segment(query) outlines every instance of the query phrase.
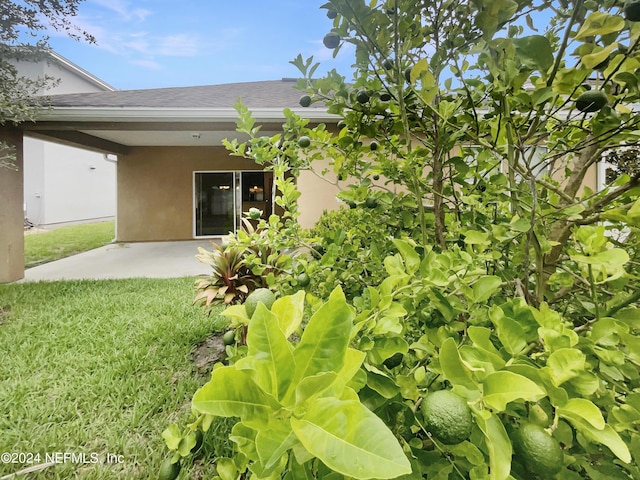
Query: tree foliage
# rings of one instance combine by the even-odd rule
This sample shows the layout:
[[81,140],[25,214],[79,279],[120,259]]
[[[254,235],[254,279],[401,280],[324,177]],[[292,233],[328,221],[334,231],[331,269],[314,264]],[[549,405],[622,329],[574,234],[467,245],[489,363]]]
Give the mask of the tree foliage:
[[[9,0],[3,2],[0,23],[0,125],[13,124],[33,119],[35,112],[44,105],[43,99],[36,96],[57,83],[57,79],[50,76],[33,79],[20,74],[16,66],[16,62],[31,62],[45,59],[48,48],[48,33],[51,29],[65,33],[74,38],[94,42],[94,37],[80,30],[72,24],[70,19],[76,15],[78,6],[83,0]],[[0,143],[0,166],[9,164],[15,153],[4,143]]]
[[[302,106],[320,102],[342,119],[335,130],[324,125],[309,129],[308,122],[288,110],[282,134],[262,137],[249,112],[239,104],[239,130],[249,135],[247,143],[227,142],[232,154],[247,156],[272,169],[283,194],[278,199],[289,215],[282,221],[272,220],[271,246],[282,253],[298,246],[289,273],[272,280],[272,287],[284,295],[301,289],[294,277],[303,270],[309,277],[306,309],[315,313],[330,294],[329,286],[341,285],[356,312],[349,347],[363,354],[357,398],[393,431],[413,469],[402,478],[526,479],[531,478],[639,478],[640,374],[638,244],[640,176],[637,169],[622,170],[599,190],[588,180],[603,158],[620,159],[638,143],[640,80],[640,24],[627,20],[628,10],[623,1],[441,0],[332,0],[323,5],[333,22],[330,45],[336,51],[348,44],[355,46],[355,77],[348,81],[336,71],[316,80],[314,59],[294,59],[304,78],[298,83],[308,96]],[[469,438],[455,445],[442,444],[426,427],[419,406],[432,392],[448,389],[466,401],[474,423]],[[296,225],[295,177],[303,168],[338,186],[345,211],[327,215],[311,234]],[[529,423],[543,428],[526,428],[562,450],[560,469],[534,471],[513,445]],[[282,467],[285,478],[340,478],[353,474],[335,469],[333,476],[319,476],[318,459],[305,458],[302,471]],[[374,246],[360,232],[384,235]]]

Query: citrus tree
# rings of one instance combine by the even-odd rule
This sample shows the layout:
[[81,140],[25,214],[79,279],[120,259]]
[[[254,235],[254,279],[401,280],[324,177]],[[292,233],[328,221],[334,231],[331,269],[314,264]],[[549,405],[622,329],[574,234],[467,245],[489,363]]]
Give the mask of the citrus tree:
[[[394,435],[412,469],[410,474],[396,463],[383,478],[639,478],[640,362],[637,228],[640,212],[638,171],[629,169],[606,182],[590,180],[599,162],[637,144],[639,118],[636,107],[640,93],[640,2],[605,1],[454,0],[331,0],[323,6],[334,25],[323,41],[334,52],[350,44],[355,50],[355,76],[349,81],[335,71],[317,80],[313,60],[299,57],[292,62],[301,70],[302,107],[321,102],[341,119],[336,128],[312,127],[288,110],[282,134],[263,138],[246,108],[239,104],[239,130],[250,135],[248,143],[227,142],[228,149],[274,169],[285,217],[264,222],[275,249],[301,247],[289,270],[270,285],[289,303],[295,290],[306,289],[306,311],[317,324],[337,295],[328,285],[342,285],[354,314],[348,347],[363,357],[348,385],[349,398],[373,412]],[[259,400],[278,420],[284,442],[267,450],[278,458],[260,453],[256,431],[267,427],[256,418],[254,432],[231,435],[238,447],[229,478],[239,478],[247,467],[256,478],[375,478],[376,473],[334,468],[325,454],[341,447],[333,428],[315,425],[325,451],[294,448],[303,439],[295,433],[308,411],[277,400],[275,378],[256,360],[238,360],[231,372],[240,371],[272,396]],[[339,187],[344,206],[340,223],[328,221],[310,237],[297,226],[295,175],[302,169],[311,170]],[[193,405],[200,419],[226,413],[208,406],[235,393],[229,382],[213,382],[197,393]],[[296,350],[311,339],[301,320],[296,332],[286,330],[290,345],[276,332],[281,357],[297,371]],[[330,389],[312,394],[323,402],[322,418],[344,415]],[[373,256],[371,242],[350,242],[356,231],[381,232],[379,224],[391,222]],[[327,363],[316,374],[341,376],[342,370]],[[238,305],[224,313],[236,320],[247,315]],[[257,320],[245,318],[250,328],[267,320],[262,308]],[[242,411],[240,425],[249,423],[252,412]],[[296,279],[302,270],[307,275],[303,286]],[[358,435],[364,452],[372,447]],[[339,434],[350,436],[347,426]]]

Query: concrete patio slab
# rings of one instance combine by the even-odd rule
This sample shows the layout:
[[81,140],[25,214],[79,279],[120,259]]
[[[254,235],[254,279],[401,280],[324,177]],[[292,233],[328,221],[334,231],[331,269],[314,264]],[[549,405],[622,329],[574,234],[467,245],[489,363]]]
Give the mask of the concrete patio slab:
[[25,270],[25,278],[21,282],[65,280],[139,278],[137,277],[156,278],[171,278],[196,275],[207,273],[211,270],[195,258],[199,247],[211,250],[210,240],[194,240],[190,241],[136,243],[116,243]]

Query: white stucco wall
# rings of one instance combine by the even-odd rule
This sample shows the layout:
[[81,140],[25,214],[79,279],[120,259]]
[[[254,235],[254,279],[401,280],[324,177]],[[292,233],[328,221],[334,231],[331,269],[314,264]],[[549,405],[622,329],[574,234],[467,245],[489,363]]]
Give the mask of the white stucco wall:
[[[54,224],[75,223],[115,217],[116,208],[116,166],[112,163],[105,161],[101,154],[25,137],[24,142],[24,171],[25,177],[24,200],[27,218],[36,225],[45,226]],[[110,90],[109,87],[72,64],[68,64],[63,62],[22,62],[17,65],[21,74],[30,78],[35,78],[47,75],[61,79],[54,88],[42,93],[49,95],[72,93],[84,93]]]

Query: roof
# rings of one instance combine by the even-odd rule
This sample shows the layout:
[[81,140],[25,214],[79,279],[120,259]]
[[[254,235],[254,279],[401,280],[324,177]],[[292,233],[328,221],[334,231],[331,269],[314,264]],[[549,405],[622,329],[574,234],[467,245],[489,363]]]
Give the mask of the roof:
[[299,98],[303,93],[297,89],[295,79],[282,79],[284,80],[235,83],[216,85],[135,90],[129,90],[75,94],[51,95],[49,98],[53,107],[133,108],[233,108],[239,97],[248,108],[272,108],[299,107]]
[[261,134],[273,134],[281,130],[285,117],[283,111],[286,107],[309,121],[310,126],[321,122],[336,123],[339,117],[330,113],[322,102],[305,108],[298,103],[302,92],[296,88],[297,82],[294,78],[271,81],[249,82],[203,86],[98,92],[56,95],[48,96],[51,108],[40,111],[35,122],[27,122],[19,125],[25,134],[52,141],[108,153],[127,154],[132,148],[140,146],[220,146],[224,138],[241,138],[235,129],[238,114],[234,107],[239,98],[250,110],[257,123],[263,127]]
[[115,88],[89,72],[80,67],[58,53],[52,50],[48,50],[47,53],[55,62],[82,77],[89,82],[104,90],[111,91],[115,91]]

